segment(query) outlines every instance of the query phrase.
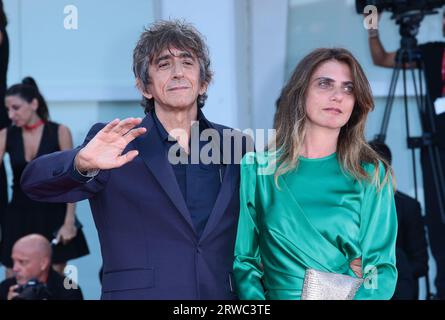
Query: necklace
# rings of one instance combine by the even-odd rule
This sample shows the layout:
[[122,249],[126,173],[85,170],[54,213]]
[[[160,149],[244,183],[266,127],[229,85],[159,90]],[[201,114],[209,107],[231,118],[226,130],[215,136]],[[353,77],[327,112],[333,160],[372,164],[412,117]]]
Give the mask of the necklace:
[[30,125],[24,125],[24,127],[23,127],[26,131],[30,131],[35,129],[39,127],[45,123],[41,118],[40,120],[35,123],[36,124]]

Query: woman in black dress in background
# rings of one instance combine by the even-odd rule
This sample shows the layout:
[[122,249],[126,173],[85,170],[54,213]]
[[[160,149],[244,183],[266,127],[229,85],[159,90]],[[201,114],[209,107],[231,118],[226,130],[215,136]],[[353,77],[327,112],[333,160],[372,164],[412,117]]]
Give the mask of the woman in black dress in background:
[[[3,4],[1,0],[0,1],[0,130],[6,127],[10,124],[9,118],[8,118],[4,104],[4,96],[6,89],[6,85],[7,71],[9,56],[9,41],[8,36],[6,31],[7,19],[5,14],[3,10]],[[7,184],[5,170],[4,165],[0,163],[0,227],[1,227],[3,216],[4,218],[4,211],[6,207],[8,199],[7,192]],[[1,231],[0,233],[0,242],[1,240]]]
[[8,115],[14,125],[0,131],[0,163],[6,151],[9,155],[14,177],[12,199],[6,209],[3,221],[3,236],[0,253],[1,262],[8,268],[7,277],[12,275],[11,251],[15,241],[25,235],[32,233],[38,233],[44,235],[50,242],[56,237],[59,241],[58,245],[53,246],[53,268],[62,274],[67,261],[88,254],[89,252],[82,230],[77,227],[75,213],[75,204],[37,202],[30,199],[22,192],[20,185],[20,177],[26,165],[35,158],[49,153],[72,148],[72,138],[69,129],[62,125],[49,121],[48,108],[34,80],[28,77],[23,80],[21,84],[14,85],[6,91],[5,103]]

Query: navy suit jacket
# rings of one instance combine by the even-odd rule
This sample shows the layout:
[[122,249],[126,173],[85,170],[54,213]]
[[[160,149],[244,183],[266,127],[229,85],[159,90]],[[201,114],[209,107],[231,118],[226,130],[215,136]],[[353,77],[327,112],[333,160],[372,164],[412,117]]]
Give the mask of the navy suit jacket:
[[[92,139],[105,124],[95,124],[88,134],[83,145],[75,149],[42,156],[31,162],[24,171],[21,182],[23,191],[34,200],[54,202],[75,202],[88,198],[100,241],[103,261],[103,276],[102,299],[237,299],[231,275],[239,209],[239,164],[227,164],[217,199],[201,237],[197,236],[187,207],[176,180],[172,167],[168,162],[165,150],[151,116],[147,114],[140,126],[147,127],[147,133],[137,138],[128,145],[124,153],[130,150],[139,150],[139,155],[133,161],[119,168],[101,171],[95,178],[85,183],[74,177],[73,172],[74,158],[82,146]],[[209,123],[223,138],[223,126]],[[241,147],[245,153],[246,144]]]

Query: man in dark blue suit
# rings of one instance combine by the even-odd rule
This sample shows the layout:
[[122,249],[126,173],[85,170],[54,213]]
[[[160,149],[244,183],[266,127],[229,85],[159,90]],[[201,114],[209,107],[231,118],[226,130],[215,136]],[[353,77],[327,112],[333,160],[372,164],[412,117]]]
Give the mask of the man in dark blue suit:
[[236,299],[231,274],[239,208],[239,161],[249,145],[245,136],[223,126],[209,122],[200,110],[206,99],[206,90],[212,78],[208,50],[198,31],[188,24],[175,21],[163,21],[154,24],[142,33],[133,55],[133,69],[138,87],[142,93],[146,116],[142,118],[117,119],[107,124],[94,124],[81,147],[75,149],[43,156],[29,164],[22,176],[22,189],[34,200],[58,202],[73,202],[89,199],[100,242],[103,261],[102,299]]

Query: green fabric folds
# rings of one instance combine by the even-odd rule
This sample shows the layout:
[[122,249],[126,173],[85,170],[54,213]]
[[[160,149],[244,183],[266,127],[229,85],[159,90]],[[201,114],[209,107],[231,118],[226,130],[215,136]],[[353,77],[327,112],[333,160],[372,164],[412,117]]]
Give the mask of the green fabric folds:
[[[235,250],[234,273],[238,295],[242,299],[300,299],[305,270],[309,268],[355,276],[349,266],[350,261],[361,256],[365,281],[357,293],[355,299],[390,299],[394,292],[397,276],[395,264],[395,247],[397,231],[397,219],[391,181],[378,190],[372,183],[364,181],[359,182],[341,170],[335,153],[327,157],[316,159],[300,158],[298,168],[283,175],[278,179],[279,188],[275,186],[273,157],[266,153],[248,153],[241,163],[240,214]],[[364,165],[365,170],[372,175],[374,166]],[[380,180],[384,177],[384,167],[380,164]]]

